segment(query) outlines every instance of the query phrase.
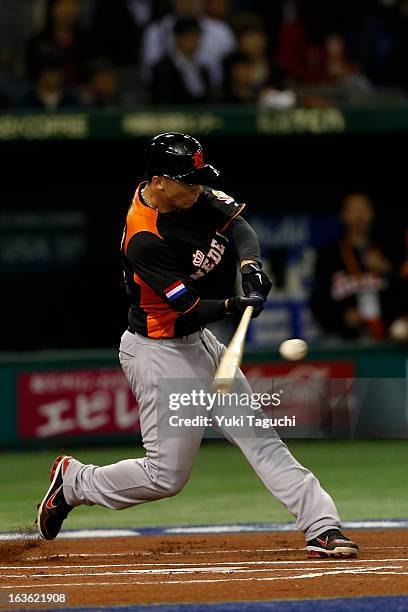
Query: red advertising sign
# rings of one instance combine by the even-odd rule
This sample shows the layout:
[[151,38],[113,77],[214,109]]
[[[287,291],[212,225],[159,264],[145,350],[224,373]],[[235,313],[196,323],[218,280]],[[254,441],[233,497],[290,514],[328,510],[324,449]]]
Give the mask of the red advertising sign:
[[280,362],[252,363],[245,363],[242,369],[248,378],[283,378],[288,379],[311,378],[323,378],[328,379],[351,378],[355,378],[355,365],[353,361],[309,361],[297,363]]
[[277,417],[288,415],[296,418],[296,429],[294,433],[299,435],[324,431],[346,435],[352,425],[356,413],[355,380],[355,364],[351,361],[309,361],[299,363],[277,362],[246,364],[242,368],[251,385],[253,393],[276,392],[280,394],[280,403],[278,407],[265,407],[265,413],[271,412]]
[[19,435],[23,438],[47,438],[55,436],[65,436],[103,433],[134,432],[139,430],[138,410],[137,403],[123,374],[119,368],[88,370],[41,372],[28,373],[19,375],[17,381],[18,405],[18,423]]

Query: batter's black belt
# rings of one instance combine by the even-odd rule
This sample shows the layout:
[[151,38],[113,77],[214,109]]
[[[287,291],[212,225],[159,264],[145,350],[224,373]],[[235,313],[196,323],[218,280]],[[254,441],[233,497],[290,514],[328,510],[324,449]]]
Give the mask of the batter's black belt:
[[[195,331],[185,335],[181,336],[166,337],[165,339],[171,340],[172,339],[181,339],[188,338],[189,336],[197,333],[203,331],[204,327],[203,325],[201,328]],[[133,327],[132,326],[128,326],[127,330],[131,333],[133,334],[137,333],[144,336],[144,335],[145,334],[142,334]],[[146,337],[150,339],[154,339],[155,338],[150,338],[149,336],[145,336]]]

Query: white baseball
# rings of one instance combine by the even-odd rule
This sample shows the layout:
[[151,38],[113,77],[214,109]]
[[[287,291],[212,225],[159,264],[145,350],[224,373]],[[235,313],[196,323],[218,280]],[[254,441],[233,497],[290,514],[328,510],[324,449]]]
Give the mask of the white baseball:
[[279,352],[284,359],[291,361],[295,361],[303,359],[307,355],[308,351],[308,347],[305,341],[301,339],[290,339],[283,342],[282,343],[279,348]]
[[392,324],[389,329],[390,335],[393,340],[400,341],[408,341],[408,320],[402,318],[395,320]]

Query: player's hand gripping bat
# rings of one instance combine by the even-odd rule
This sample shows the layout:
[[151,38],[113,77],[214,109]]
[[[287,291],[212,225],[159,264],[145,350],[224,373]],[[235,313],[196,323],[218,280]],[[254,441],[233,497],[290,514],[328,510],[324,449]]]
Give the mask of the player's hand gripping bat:
[[213,389],[221,393],[225,393],[231,388],[236,370],[240,365],[244,347],[246,334],[254,308],[253,306],[247,306],[233,337],[228,346],[221,359],[218,367],[216,371],[213,383]]

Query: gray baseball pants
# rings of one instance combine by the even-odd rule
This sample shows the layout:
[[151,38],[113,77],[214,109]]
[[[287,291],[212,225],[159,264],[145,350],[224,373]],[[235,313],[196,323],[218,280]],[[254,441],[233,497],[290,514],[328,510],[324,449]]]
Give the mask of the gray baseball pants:
[[[184,338],[154,340],[126,331],[122,336],[119,355],[121,365],[139,405],[141,433],[146,454],[144,458],[129,459],[105,466],[85,465],[76,460],[72,461],[64,476],[64,495],[68,504],[72,506],[97,504],[112,509],[122,509],[142,503],[176,495],[187,482],[204,433],[204,426],[189,427],[168,435],[160,435],[161,422],[169,417],[169,405],[163,401],[163,385],[168,381],[178,380],[188,388],[188,381],[200,382],[209,392],[216,367],[225,348],[208,329],[200,333],[196,333]],[[221,425],[219,429],[225,438],[239,447],[268,490],[295,516],[297,528],[304,532],[307,540],[312,539],[327,529],[341,527],[340,519],[333,501],[311,472],[296,461],[274,430],[260,436],[255,433],[243,436],[235,426]],[[240,370],[236,377],[232,391],[251,394],[251,387]],[[238,417],[253,414],[253,409],[238,403],[230,411]],[[197,414],[208,414],[204,408],[195,408]]]

